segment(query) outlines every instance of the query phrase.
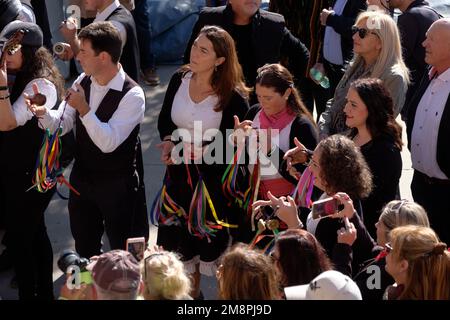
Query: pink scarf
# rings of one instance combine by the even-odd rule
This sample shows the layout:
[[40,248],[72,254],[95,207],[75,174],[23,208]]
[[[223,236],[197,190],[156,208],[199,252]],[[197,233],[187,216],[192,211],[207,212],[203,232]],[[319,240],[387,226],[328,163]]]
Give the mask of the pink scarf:
[[288,108],[285,108],[284,110],[276,114],[268,116],[264,111],[265,110],[261,110],[259,117],[260,123],[260,128],[263,129],[269,129],[269,128],[281,130],[289,124],[296,116],[296,115],[291,112]]

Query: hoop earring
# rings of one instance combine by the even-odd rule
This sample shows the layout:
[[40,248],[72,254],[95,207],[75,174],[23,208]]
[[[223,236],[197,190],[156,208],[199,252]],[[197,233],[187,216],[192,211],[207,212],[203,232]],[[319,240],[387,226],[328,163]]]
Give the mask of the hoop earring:
[[217,65],[215,65],[214,70],[214,72],[217,72]]

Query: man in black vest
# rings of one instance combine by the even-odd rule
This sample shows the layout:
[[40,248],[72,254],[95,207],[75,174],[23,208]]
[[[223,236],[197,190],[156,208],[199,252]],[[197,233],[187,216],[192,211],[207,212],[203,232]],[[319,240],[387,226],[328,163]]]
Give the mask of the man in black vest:
[[77,57],[84,71],[75,81],[66,100],[62,102],[58,110],[49,111],[32,105],[31,110],[39,116],[44,127],[55,130],[62,116],[63,133],[69,132],[72,128],[76,127],[76,141],[75,160],[70,179],[71,184],[80,193],[80,197],[71,192],[69,200],[69,209],[71,228],[77,252],[85,257],[101,254],[101,238],[105,229],[112,249],[123,249],[128,237],[148,236],[148,223],[146,211],[141,207],[146,205],[139,197],[139,189],[140,183],[136,165],[139,161],[138,142],[140,123],[144,118],[145,98],[142,88],[129,77],[118,62],[121,54],[121,40],[119,32],[110,22],[94,22],[81,30],[79,35],[80,43],[80,51]]
[[[135,23],[133,17],[129,11],[121,5],[118,0],[92,0],[84,2],[86,10],[92,10],[98,12],[94,22],[105,21],[110,21],[117,28],[121,35],[123,51],[120,62],[125,72],[135,81],[139,82],[140,64],[140,60],[138,43]],[[65,39],[68,43],[65,54],[58,56],[64,60],[69,60],[78,54],[80,45],[76,32],[76,23],[73,19],[69,19],[61,24],[60,30]]]
[[[425,34],[433,22],[437,20],[441,17],[439,13],[429,6],[427,2],[423,0],[390,0],[388,3],[391,9],[399,9],[402,13],[398,18],[398,25],[401,36],[401,40],[403,52],[403,57],[406,65],[410,71],[411,75],[411,83],[408,89],[404,106],[408,106],[410,99],[419,87],[420,80],[427,71],[427,65],[425,61],[425,50],[422,45],[425,38]],[[406,122],[407,107],[401,110],[402,117]]]
[[432,228],[436,231],[442,241],[450,245],[450,203],[449,199],[450,191],[450,63],[450,19],[440,19],[433,23],[426,33],[426,39],[423,43],[425,50],[425,62],[431,66],[429,74],[425,74],[416,93],[411,99],[407,121],[408,146],[411,152],[412,164],[414,174],[411,189],[414,200],[423,206],[427,211]]
[[302,90],[302,84],[305,79],[305,71],[309,57],[309,51],[302,42],[292,35],[285,25],[283,16],[260,9],[261,0],[250,1],[244,0],[231,0],[226,6],[216,7],[205,7],[200,13],[199,18],[194,27],[184,55],[184,62],[189,63],[191,47],[202,27],[206,25],[216,25],[221,27],[229,33],[235,41],[240,65],[241,64],[247,85],[254,86],[257,69],[267,63],[278,63],[287,57],[289,69],[296,79],[296,85]]

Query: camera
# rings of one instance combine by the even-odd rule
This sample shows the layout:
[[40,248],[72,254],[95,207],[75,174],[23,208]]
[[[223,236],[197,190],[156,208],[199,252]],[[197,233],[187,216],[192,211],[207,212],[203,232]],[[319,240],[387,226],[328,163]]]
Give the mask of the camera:
[[65,50],[64,43],[60,42],[56,42],[58,43],[55,43],[53,47],[53,51],[56,55],[60,55],[64,53]]
[[75,251],[68,249],[70,250],[64,250],[61,255],[57,262],[57,264],[60,270],[64,273],[66,273],[68,268],[71,266],[77,266],[80,270],[82,272],[87,271],[86,268],[89,263],[89,259],[80,257]]

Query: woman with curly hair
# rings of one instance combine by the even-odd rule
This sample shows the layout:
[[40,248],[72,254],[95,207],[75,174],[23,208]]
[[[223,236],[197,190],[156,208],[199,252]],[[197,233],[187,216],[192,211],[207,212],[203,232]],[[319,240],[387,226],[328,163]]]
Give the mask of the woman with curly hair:
[[347,94],[344,110],[346,118],[345,123],[351,130],[349,136],[360,149],[372,173],[374,188],[368,197],[362,201],[364,224],[371,235],[374,239],[376,235],[375,226],[383,206],[390,201],[396,199],[399,193],[399,183],[402,167],[401,151],[402,147],[401,126],[395,121],[392,98],[380,79],[360,79],[353,82]]
[[[373,242],[362,222],[360,217],[362,213],[361,200],[369,195],[372,189],[372,176],[365,160],[359,149],[351,139],[341,135],[333,135],[321,141],[314,151],[309,165],[314,177],[314,185],[323,192],[319,200],[333,197],[340,203],[343,209],[334,214],[317,218],[313,208],[306,219],[307,230],[315,236],[327,252],[328,256],[332,257],[333,249],[338,242],[347,243],[347,232],[357,236],[352,240],[354,253],[354,258],[352,262],[352,269],[357,270],[360,263],[370,258],[372,254]],[[269,193],[270,201],[256,201],[253,206],[270,205],[280,207],[275,214],[287,224],[289,229],[302,227],[301,219],[305,220],[303,216],[299,217],[297,213],[297,206],[291,197],[277,199]],[[286,153],[289,159],[299,153],[305,153],[306,147],[298,146],[295,150],[291,150]],[[346,219],[350,220],[350,224],[346,224]],[[345,227],[348,232],[342,231]],[[336,236],[337,232],[340,237]]]
[[223,255],[221,259],[221,264],[218,269],[216,274],[218,282],[219,299],[228,300],[275,300],[280,299],[280,295],[278,277],[277,271],[269,256],[265,255],[259,251],[250,249],[246,244],[238,243]]
[[391,241],[385,245],[389,253],[386,258],[386,271],[395,279],[395,284],[387,289],[384,298],[391,300],[450,300],[450,254],[445,243],[441,242],[436,234],[431,228],[420,226],[402,226],[391,231],[390,235]]
[[54,106],[62,95],[63,87],[63,79],[56,67],[50,54],[43,46],[43,37],[42,32],[36,24],[14,21],[5,27],[2,33],[4,38],[8,39],[17,31],[22,29],[26,31],[21,44],[16,52],[5,52],[5,62],[0,71],[0,130],[4,132],[0,147],[2,156],[0,162],[3,172],[1,179],[1,184],[5,197],[5,219],[8,238],[7,246],[11,254],[18,282],[20,299],[53,299],[53,254],[51,244],[45,226],[44,213],[52,197],[54,189],[44,193],[40,193],[34,189],[28,190],[32,184],[32,178],[38,154],[45,132],[38,127],[38,120],[28,109],[27,102],[38,90],[47,98],[43,105],[50,110]]

